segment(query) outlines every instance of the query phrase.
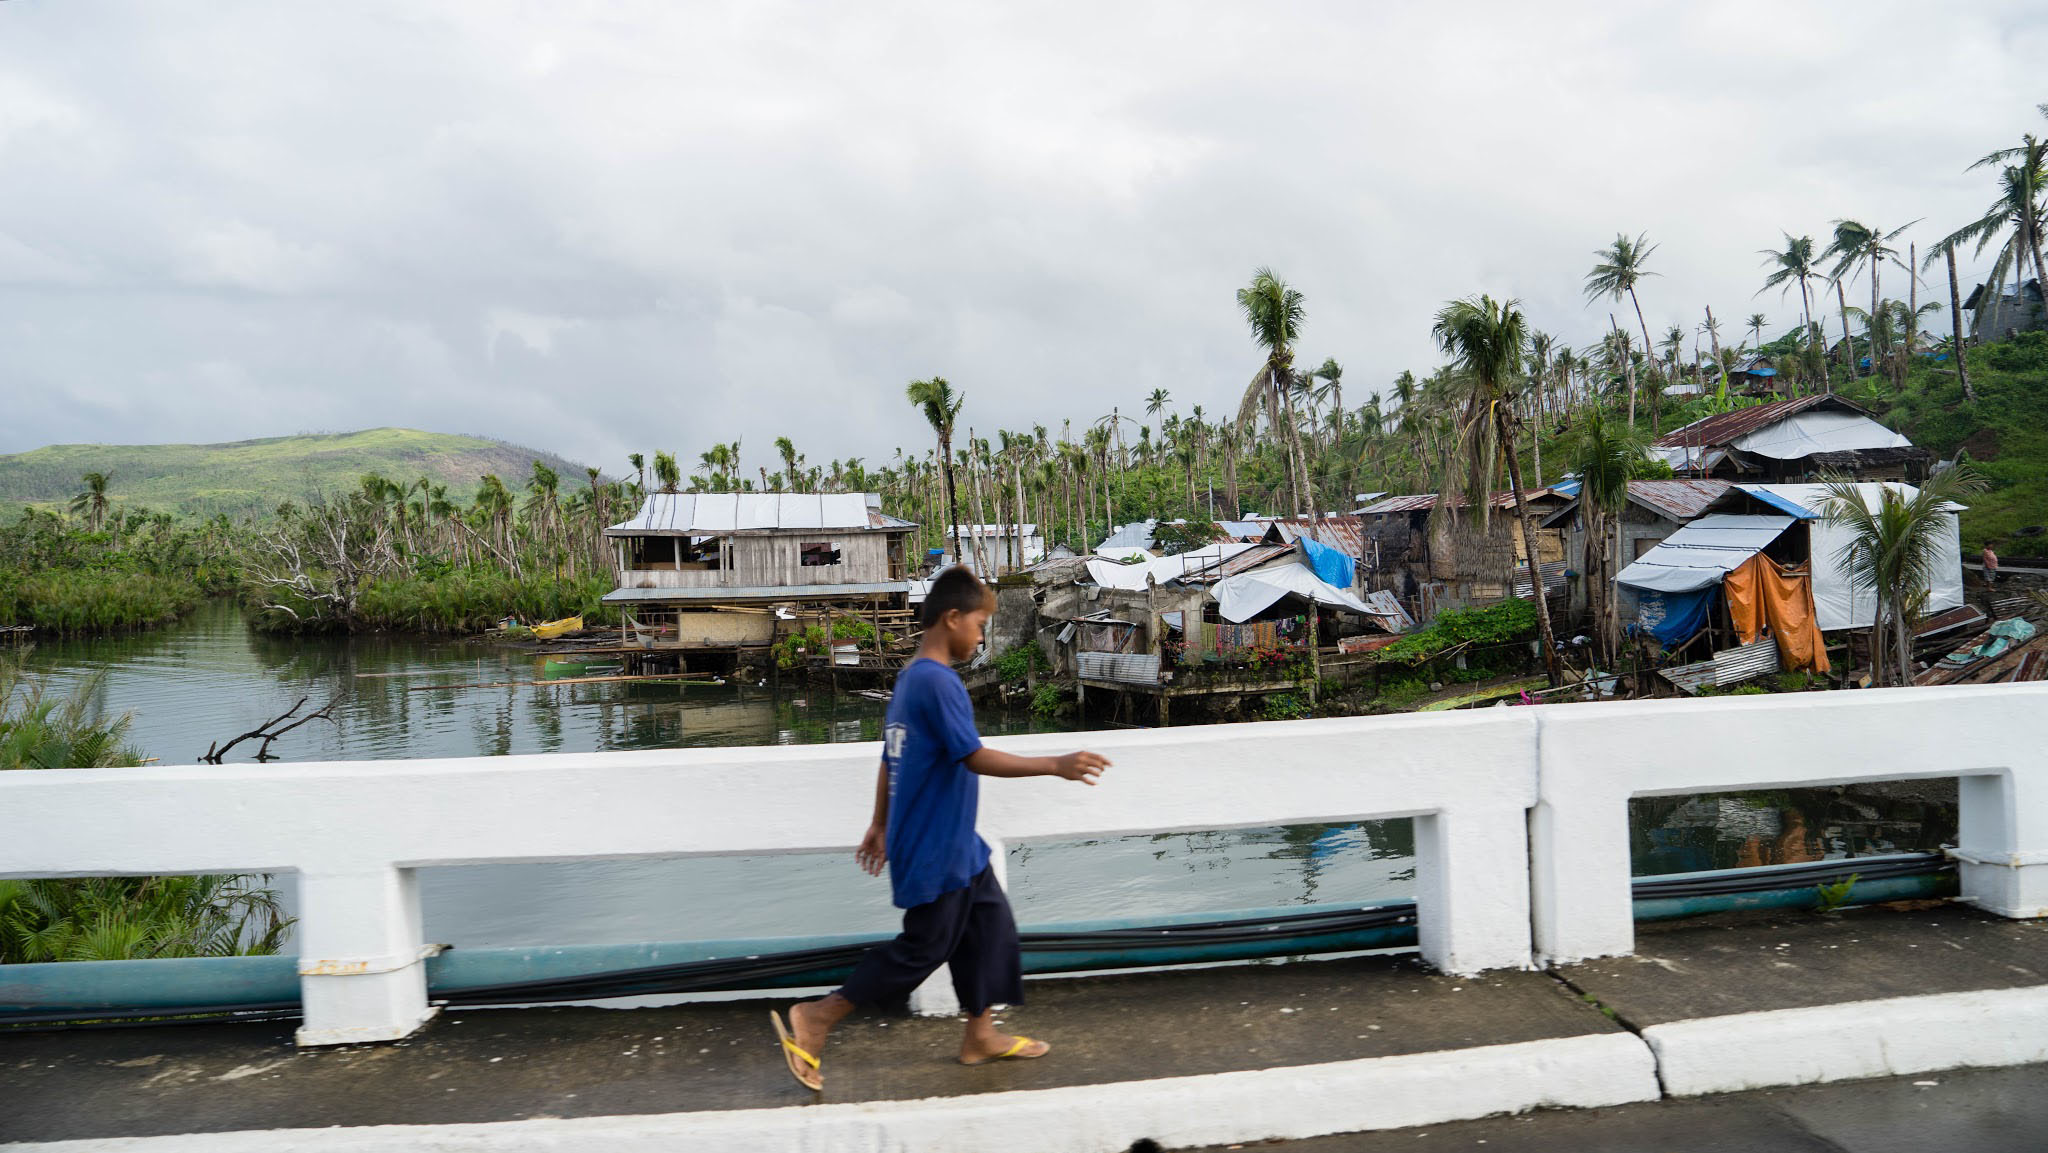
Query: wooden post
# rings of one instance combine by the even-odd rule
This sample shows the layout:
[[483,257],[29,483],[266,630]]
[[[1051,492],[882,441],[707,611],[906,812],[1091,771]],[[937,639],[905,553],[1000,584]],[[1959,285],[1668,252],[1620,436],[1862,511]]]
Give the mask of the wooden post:
[[1317,702],[1320,678],[1319,643],[1319,610],[1312,600],[1309,609],[1308,639],[1311,671],[1309,690],[1309,701],[1312,706]]
[[1158,699],[1158,725],[1162,728],[1170,727],[1170,699],[1168,691],[1161,688]]

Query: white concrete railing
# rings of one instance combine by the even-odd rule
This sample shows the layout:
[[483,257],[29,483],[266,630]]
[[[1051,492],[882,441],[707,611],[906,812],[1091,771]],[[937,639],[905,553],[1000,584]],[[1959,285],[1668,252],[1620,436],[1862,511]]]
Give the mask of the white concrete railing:
[[[992,843],[1400,817],[1415,818],[1419,946],[1431,964],[1458,973],[1630,951],[1627,797],[1948,775],[1961,777],[1964,896],[2003,916],[2048,915],[2048,749],[2038,728],[2048,717],[2048,685],[2024,685],[1502,709],[1462,713],[1003,738],[992,743],[1025,754],[1092,746],[1117,762],[1098,789],[1052,780],[985,780],[980,827]],[[879,745],[866,744],[380,762],[0,773],[0,877],[268,871],[299,873],[303,1044],[389,1039],[407,1034],[428,1016],[415,869],[428,865],[782,852],[848,852],[865,824]]]
[[1627,816],[1628,798],[1959,776],[1958,849],[1963,899],[1991,912],[2018,919],[2048,915],[2048,685],[2028,684],[1618,703],[1539,709],[1539,802],[1530,820],[1535,948],[1542,959],[1559,962],[1633,951]]
[[[0,773],[0,877],[288,871],[299,873],[303,1045],[404,1037],[428,1016],[415,868],[443,864],[782,852],[849,852],[866,824],[880,745],[864,744],[380,762]],[[1530,964],[1525,812],[1535,803],[1534,709],[1472,715],[1314,721],[1006,738],[991,743],[1025,754],[1094,747],[1116,762],[1099,788],[1048,780],[984,780],[980,827],[992,843],[1412,816],[1416,823],[1418,928],[1423,956],[1446,971],[1465,972]]]

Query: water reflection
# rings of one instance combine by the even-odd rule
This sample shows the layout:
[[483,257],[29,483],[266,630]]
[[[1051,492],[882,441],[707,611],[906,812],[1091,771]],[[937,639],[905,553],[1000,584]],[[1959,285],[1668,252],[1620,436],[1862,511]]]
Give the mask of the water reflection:
[[1786,790],[1679,797],[1637,798],[1630,803],[1631,851],[1634,872],[1643,875],[1792,863],[1885,853],[1933,851],[1956,840],[1957,824],[1954,780],[1911,782],[1905,796],[1887,795],[1888,787]]

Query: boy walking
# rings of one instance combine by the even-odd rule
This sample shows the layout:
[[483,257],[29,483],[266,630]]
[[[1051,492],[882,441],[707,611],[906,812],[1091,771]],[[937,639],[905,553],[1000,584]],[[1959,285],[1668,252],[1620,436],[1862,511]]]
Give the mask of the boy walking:
[[986,585],[959,566],[937,577],[920,609],[923,644],[898,677],[886,718],[884,756],[877,779],[874,817],[856,853],[856,862],[872,876],[889,866],[893,903],[904,911],[903,930],[895,939],[870,949],[842,988],[824,998],[791,1006],[786,1027],[780,1014],[770,1013],[791,1075],[811,1090],[823,1089],[820,1055],[830,1029],[856,1007],[899,1000],[944,964],[949,964],[952,983],[968,1019],[958,1058],[963,1065],[1042,1057],[1051,1048],[1045,1042],[1002,1034],[993,1027],[993,1006],[1022,1004],[1021,953],[1013,913],[989,863],[990,849],[975,832],[979,777],[1053,776],[1094,786],[1109,760],[1089,751],[1055,757],[1020,757],[983,747],[973,721],[971,702],[952,664],[970,658],[979,646],[994,600]]

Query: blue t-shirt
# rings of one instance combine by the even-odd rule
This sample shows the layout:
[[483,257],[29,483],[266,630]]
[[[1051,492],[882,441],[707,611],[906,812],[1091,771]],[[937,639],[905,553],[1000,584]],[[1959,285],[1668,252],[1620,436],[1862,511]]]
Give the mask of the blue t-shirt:
[[895,906],[906,909],[930,902],[945,893],[967,887],[989,862],[990,850],[974,831],[978,805],[978,778],[964,761],[983,746],[974,723],[970,699],[958,674],[939,661],[920,657],[900,671],[886,716],[884,755],[891,783],[886,847]]

